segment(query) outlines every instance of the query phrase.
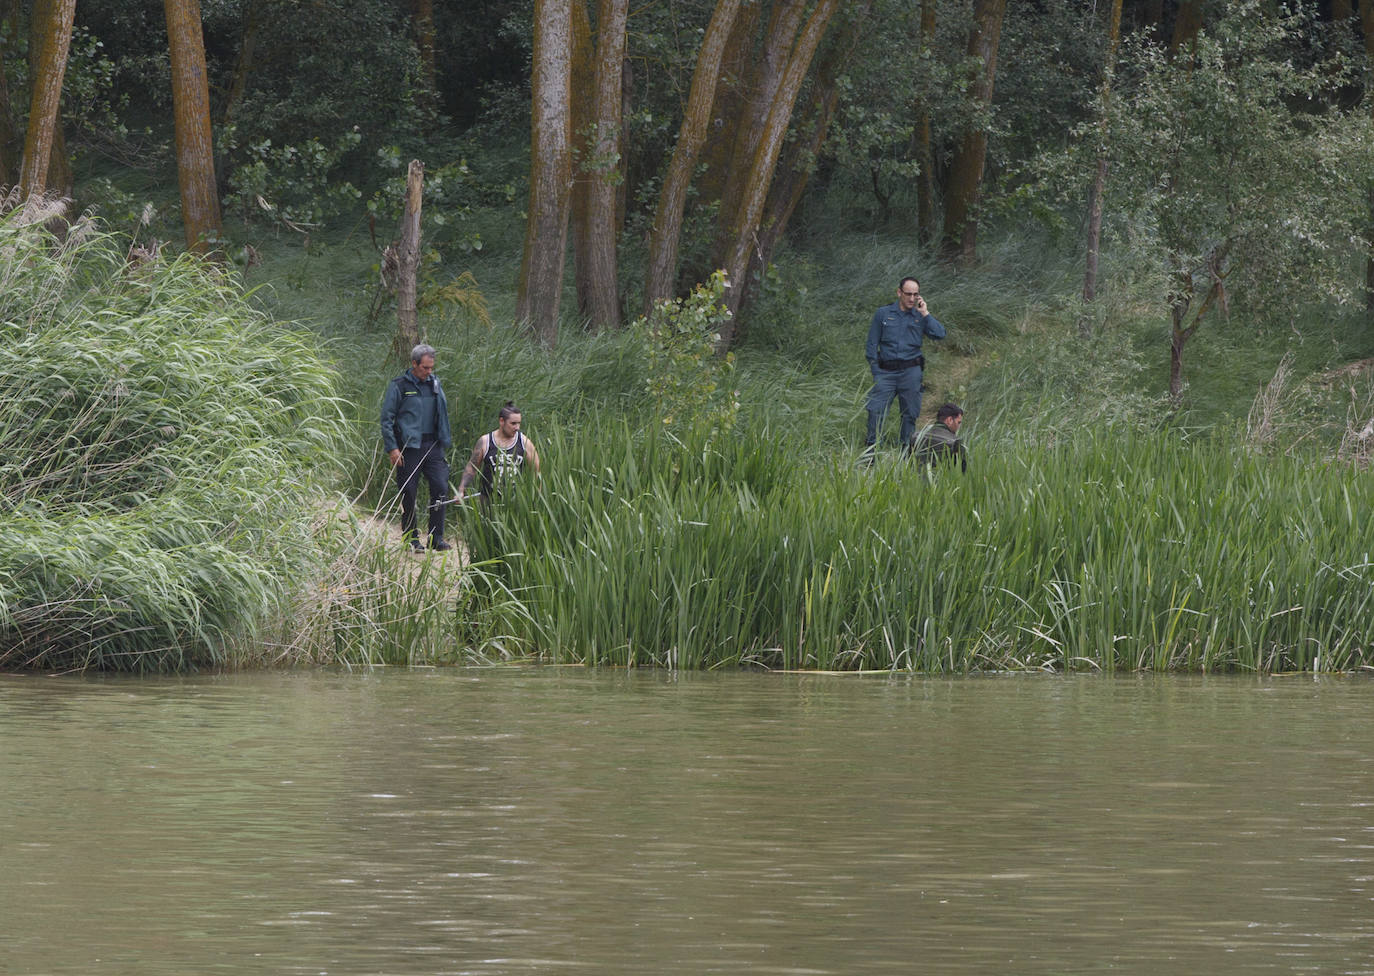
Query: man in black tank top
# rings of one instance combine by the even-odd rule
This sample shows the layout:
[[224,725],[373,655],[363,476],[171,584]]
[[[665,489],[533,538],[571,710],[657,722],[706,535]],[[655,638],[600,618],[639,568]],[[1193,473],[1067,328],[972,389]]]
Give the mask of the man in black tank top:
[[478,438],[462,474],[458,492],[459,497],[466,497],[469,484],[480,476],[480,488],[478,495],[484,502],[499,496],[504,485],[519,475],[527,465],[538,475],[539,469],[539,456],[533,444],[521,431],[522,416],[519,408],[511,401],[507,401],[499,411],[497,429]]

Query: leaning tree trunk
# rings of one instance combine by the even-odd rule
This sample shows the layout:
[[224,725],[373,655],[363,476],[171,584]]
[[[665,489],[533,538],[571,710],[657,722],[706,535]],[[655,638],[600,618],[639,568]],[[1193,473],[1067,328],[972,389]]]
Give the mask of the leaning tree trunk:
[[737,338],[738,313],[749,285],[747,273],[750,261],[756,250],[759,224],[795,103],[809,70],[816,51],[839,5],[839,0],[818,0],[794,47],[758,141],[739,210],[735,213],[722,215],[722,220],[730,220],[733,236],[733,245],[724,267],[727,275],[726,307],[731,313],[729,320],[722,324],[720,346],[727,349]]
[[551,347],[557,340],[559,308],[566,251],[571,172],[571,115],[572,21],[571,0],[536,0],[532,84],[532,118],[530,191],[524,252],[518,287],[516,317],[521,326],[544,346]]
[[733,134],[730,156],[724,171],[724,182],[718,208],[719,217],[710,257],[710,271],[726,266],[737,237],[730,215],[739,214],[749,188],[754,157],[759,144],[759,134],[763,131],[783,80],[805,11],[805,3],[800,0],[780,0],[774,6],[766,28],[762,47],[756,54],[750,49],[752,69],[747,72],[743,101],[737,107],[737,114],[728,119],[726,132]]
[[646,311],[656,303],[672,297],[677,273],[679,248],[685,204],[698,154],[704,141],[721,68],[722,57],[741,0],[719,0],[706,29],[693,77],[688,100],[678,137],[660,193],[650,238],[646,277]]
[[757,252],[751,269],[761,271],[766,268],[804,192],[826,140],[839,100],[839,79],[845,65],[850,63],[872,5],[872,0],[859,0],[850,13],[842,35],[829,48],[819,66],[811,88],[810,107],[807,117],[798,128],[809,136],[795,140],[777,168],[760,223]]
[[[946,259],[956,259],[964,265],[972,264],[976,257],[977,209],[985,164],[988,135],[986,124],[974,122],[965,132],[951,165],[951,174],[946,202],[942,250]],[[972,89],[973,100],[986,111],[991,108],[995,77],[997,52],[1007,0],[975,0],[974,23],[969,35],[968,56],[981,64],[981,69]]]
[[177,164],[184,229],[188,249],[200,253],[216,253],[222,225],[214,169],[214,149],[210,113],[209,94],[199,0],[164,0],[169,42]]
[[[723,199],[731,169],[735,144],[730,134],[736,131],[736,121],[740,118],[749,95],[749,81],[756,68],[758,26],[766,5],[756,2],[747,2],[740,5],[721,56],[715,96],[710,108],[711,127],[717,137],[709,139],[703,144],[693,182],[698,200],[708,203]],[[680,269],[678,274],[679,288],[686,281],[701,280],[700,269],[694,274],[688,269]]]
[[248,80],[254,68],[254,62],[264,0],[248,0],[242,14],[242,26],[238,54],[220,116],[220,125],[227,126],[233,123],[247,88]]
[[47,188],[47,180],[55,133],[58,123],[62,87],[74,20],[75,0],[49,0],[36,6],[34,11],[35,29],[31,35],[35,51],[30,113],[19,183],[22,196],[27,199],[42,195]]

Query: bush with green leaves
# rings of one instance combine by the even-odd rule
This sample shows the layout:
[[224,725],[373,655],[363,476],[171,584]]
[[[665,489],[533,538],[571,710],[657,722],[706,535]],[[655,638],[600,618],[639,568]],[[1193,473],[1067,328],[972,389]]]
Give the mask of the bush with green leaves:
[[127,262],[128,241],[78,227],[61,245],[12,217],[0,222],[0,500],[0,667],[162,669],[223,664],[233,643],[247,637],[290,592],[312,557],[311,514],[347,431],[335,398],[335,375],[310,334],[272,322],[248,304],[227,274],[191,255],[171,262]]
[[643,341],[645,371],[644,394],[654,405],[661,428],[681,437],[700,432],[713,436],[731,431],[739,411],[739,391],[733,384],[735,362],[733,353],[717,354],[721,325],[730,315],[724,304],[725,276],[718,270],[686,297],[658,303],[648,316],[642,317],[631,326]]
[[1310,302],[1347,302],[1363,283],[1353,268],[1362,248],[1357,230],[1369,222],[1367,193],[1374,156],[1374,129],[1366,107],[1344,109],[1340,101],[1340,87],[1351,80],[1350,66],[1338,59],[1313,62],[1306,47],[1307,23],[1302,13],[1279,12],[1256,0],[1228,5],[1222,17],[1202,29],[1188,50],[1174,57],[1145,37],[1124,44],[1117,96],[1112,99],[1105,150],[1112,166],[1105,201],[1107,243],[1149,276],[1162,318],[1170,316],[1175,357],[1170,393],[1179,393],[1183,345],[1208,318],[1231,311],[1245,311],[1258,321],[1290,321],[1296,307]]

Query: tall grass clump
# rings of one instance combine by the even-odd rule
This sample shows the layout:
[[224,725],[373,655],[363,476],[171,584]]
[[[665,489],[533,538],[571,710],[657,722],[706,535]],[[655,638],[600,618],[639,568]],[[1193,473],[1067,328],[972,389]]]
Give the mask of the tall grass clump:
[[335,395],[334,372],[308,334],[271,322],[250,307],[227,276],[192,257],[134,265],[126,262],[127,241],[99,233],[71,236],[63,244],[12,220],[0,221],[0,519],[0,666],[54,669],[106,668],[140,670],[216,665],[278,605],[311,557],[310,511],[346,433]]
[[868,471],[795,465],[785,448],[745,433],[722,441],[689,443],[627,429],[553,437],[544,456],[558,459],[543,482],[483,517],[471,512],[467,529],[474,555],[502,568],[491,576],[520,599],[525,615],[502,623],[534,652],[548,660],[693,668],[746,665],[779,668],[962,671],[987,669],[1334,670],[1368,666],[1374,603],[1374,535],[1366,526],[1374,488],[1354,467],[1256,455],[1218,436],[1194,439],[1128,431],[1066,436],[1049,448],[1038,442],[976,458],[967,477],[948,471],[930,479],[900,461]]
[[528,656],[523,642],[505,633],[492,618],[519,618],[524,609],[511,594],[499,599],[505,583],[489,575],[490,566],[465,561],[459,551],[416,558],[401,541],[395,511],[362,516],[356,506],[341,501],[332,508],[319,508],[311,533],[319,546],[321,560],[311,571],[307,585],[294,589],[290,606],[277,623],[264,629],[245,656],[245,663],[273,666],[311,664],[350,667],[480,664]]

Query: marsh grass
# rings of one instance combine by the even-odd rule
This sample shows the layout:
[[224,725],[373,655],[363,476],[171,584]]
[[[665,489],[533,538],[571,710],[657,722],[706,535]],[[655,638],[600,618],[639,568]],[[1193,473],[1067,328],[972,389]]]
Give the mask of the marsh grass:
[[350,667],[384,666],[422,666],[502,662],[526,656],[521,643],[502,631],[500,620],[519,617],[524,610],[485,565],[468,563],[462,550],[416,556],[402,542],[395,512],[383,510],[361,515],[356,504],[343,498],[320,506],[311,532],[322,558],[308,576],[308,583],[295,589],[292,601],[276,625],[251,647],[242,647],[243,663],[285,666],[320,664]]
[[0,308],[0,498],[0,665],[60,670],[92,667],[143,670],[223,664],[233,642],[251,638],[313,552],[304,516],[313,485],[326,477],[345,433],[331,371],[310,335],[271,322],[243,302],[231,282],[192,258],[131,268],[123,261],[127,243],[101,233],[60,244],[33,228],[0,221],[5,286]]
[[999,669],[1206,670],[1344,670],[1365,666],[1374,602],[1371,536],[1361,515],[1374,500],[1374,488],[1351,467],[1284,457],[1257,457],[1223,439],[1115,432],[977,457],[970,477],[941,475],[931,482],[897,461],[867,472],[792,466],[786,454],[762,439],[737,438],[727,446],[669,444],[628,431],[606,439],[554,438],[548,451],[561,459],[556,473],[468,529],[475,554],[492,561],[493,574],[526,610],[506,626],[545,660],[625,666],[947,671]]

